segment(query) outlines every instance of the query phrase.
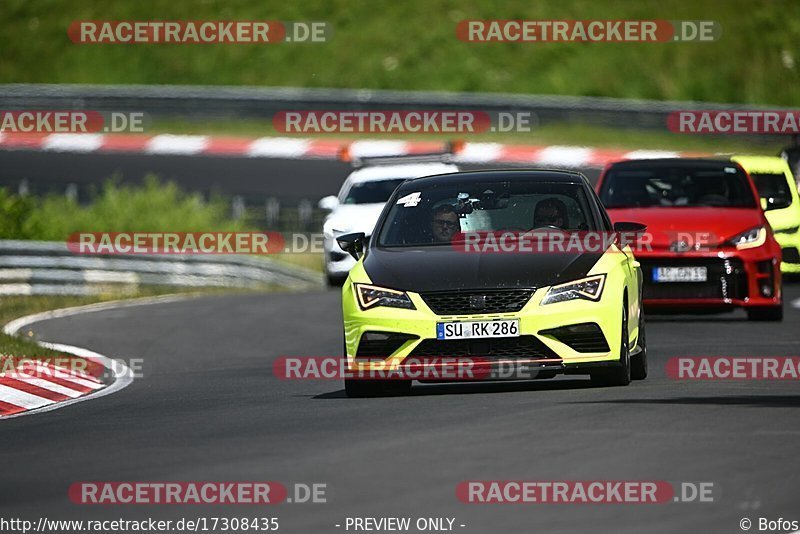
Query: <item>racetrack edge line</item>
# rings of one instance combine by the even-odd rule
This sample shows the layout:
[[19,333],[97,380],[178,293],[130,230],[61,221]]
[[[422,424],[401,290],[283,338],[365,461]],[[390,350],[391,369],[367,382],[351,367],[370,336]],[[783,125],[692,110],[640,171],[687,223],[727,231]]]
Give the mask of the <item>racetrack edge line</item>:
[[[115,361],[108,357],[84,348],[70,345],[41,341],[36,341],[40,346],[51,349],[72,354],[76,356],[95,360],[109,370],[113,371],[114,381],[106,387],[86,395],[14,414],[0,417],[2,420],[51,411],[80,402],[91,400],[111,394],[125,388],[133,382],[133,373],[123,362]],[[47,311],[29,315],[11,321],[3,327],[3,333],[13,336],[22,328],[39,321],[113,309],[178,301],[191,298],[191,295],[165,295],[162,296],[128,300],[119,300]]]

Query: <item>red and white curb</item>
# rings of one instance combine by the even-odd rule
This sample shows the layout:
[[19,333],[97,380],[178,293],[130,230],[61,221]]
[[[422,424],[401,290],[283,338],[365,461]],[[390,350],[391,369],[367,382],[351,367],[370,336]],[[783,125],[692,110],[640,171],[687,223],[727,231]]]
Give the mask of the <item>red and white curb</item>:
[[[29,360],[24,363],[10,377],[0,373],[0,420],[49,411],[114,393],[128,386],[133,380],[133,373],[125,364],[84,348],[57,343],[37,342],[43,347],[82,358],[102,365],[112,378],[112,382],[104,383],[90,375],[42,363],[35,363]],[[23,328],[40,321],[99,311],[135,306],[177,301],[189,297],[178,295],[161,296],[125,301],[115,301],[49,311],[20,318],[9,323],[2,329],[6,335],[17,335]]]
[[[442,150],[442,142],[430,141],[362,140],[350,141],[314,138],[274,137],[251,138],[161,134],[153,136],[132,134],[73,134],[69,133],[39,134],[0,133],[0,150],[37,150],[51,152],[90,153],[137,153],[155,155],[197,155],[295,159],[336,159],[343,147],[348,147],[351,157],[410,155]],[[631,151],[567,145],[538,146],[465,141],[463,148],[453,159],[458,163],[508,163],[546,166],[599,167],[618,160],[696,156],[702,154],[655,150],[637,150]]]
[[103,382],[91,375],[53,365],[47,362],[28,361],[19,365],[10,373],[0,373],[0,416],[7,416],[16,415],[78,398],[104,388]]

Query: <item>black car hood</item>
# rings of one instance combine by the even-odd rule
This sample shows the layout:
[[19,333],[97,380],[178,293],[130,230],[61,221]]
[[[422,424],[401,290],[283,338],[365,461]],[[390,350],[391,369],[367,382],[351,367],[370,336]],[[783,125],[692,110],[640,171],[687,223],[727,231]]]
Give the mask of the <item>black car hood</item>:
[[446,246],[432,246],[416,248],[371,248],[364,260],[364,268],[375,285],[416,292],[492,289],[534,288],[553,285],[585,277],[601,256],[602,252],[578,253],[465,253]]

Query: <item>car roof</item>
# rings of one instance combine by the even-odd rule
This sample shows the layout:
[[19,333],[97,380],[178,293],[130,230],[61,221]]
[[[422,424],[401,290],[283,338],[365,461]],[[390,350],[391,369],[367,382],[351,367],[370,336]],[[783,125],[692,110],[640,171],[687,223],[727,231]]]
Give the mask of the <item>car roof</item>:
[[723,165],[734,163],[730,159],[716,158],[654,158],[652,159],[639,159],[625,160],[612,163],[608,168],[651,168],[674,167],[700,167],[717,168]]
[[422,176],[455,172],[459,170],[457,166],[453,164],[438,162],[426,163],[366,166],[353,171],[348,177],[349,183],[359,183],[371,181],[376,181],[396,179],[405,179],[416,178]]
[[408,183],[421,186],[434,185],[455,185],[472,183],[491,182],[527,181],[535,181],[551,183],[561,183],[584,184],[586,179],[583,175],[577,172],[556,170],[481,170],[455,173],[417,178],[409,181]]
[[734,155],[730,159],[738,163],[750,173],[756,173],[783,174],[789,169],[788,164],[783,158],[775,156],[758,156]]

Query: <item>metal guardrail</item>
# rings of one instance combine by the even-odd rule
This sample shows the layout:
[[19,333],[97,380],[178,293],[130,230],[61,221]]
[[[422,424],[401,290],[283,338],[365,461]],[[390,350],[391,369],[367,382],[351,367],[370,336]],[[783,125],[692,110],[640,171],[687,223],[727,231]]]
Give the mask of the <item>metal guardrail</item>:
[[[622,128],[665,129],[667,114],[680,110],[712,110],[741,109],[743,105],[697,102],[641,100],[611,98],[538,95],[375,90],[283,88],[268,88],[220,86],[116,85],[0,84],[0,109],[84,109],[102,111],[142,111],[154,116],[271,118],[276,112],[294,109],[315,110],[333,109],[376,110],[433,109],[533,112],[541,124],[563,122],[601,125]],[[747,105],[747,109],[775,109],[768,107]]]
[[155,285],[197,287],[257,288],[268,286],[278,286],[294,289],[304,289],[321,286],[322,275],[297,266],[286,265],[268,258],[234,255],[173,255],[83,256],[74,254],[68,250],[65,243],[6,240],[0,240],[0,295],[35,295],[40,294],[77,295],[94,294],[109,291],[123,291],[135,289],[138,285]]

